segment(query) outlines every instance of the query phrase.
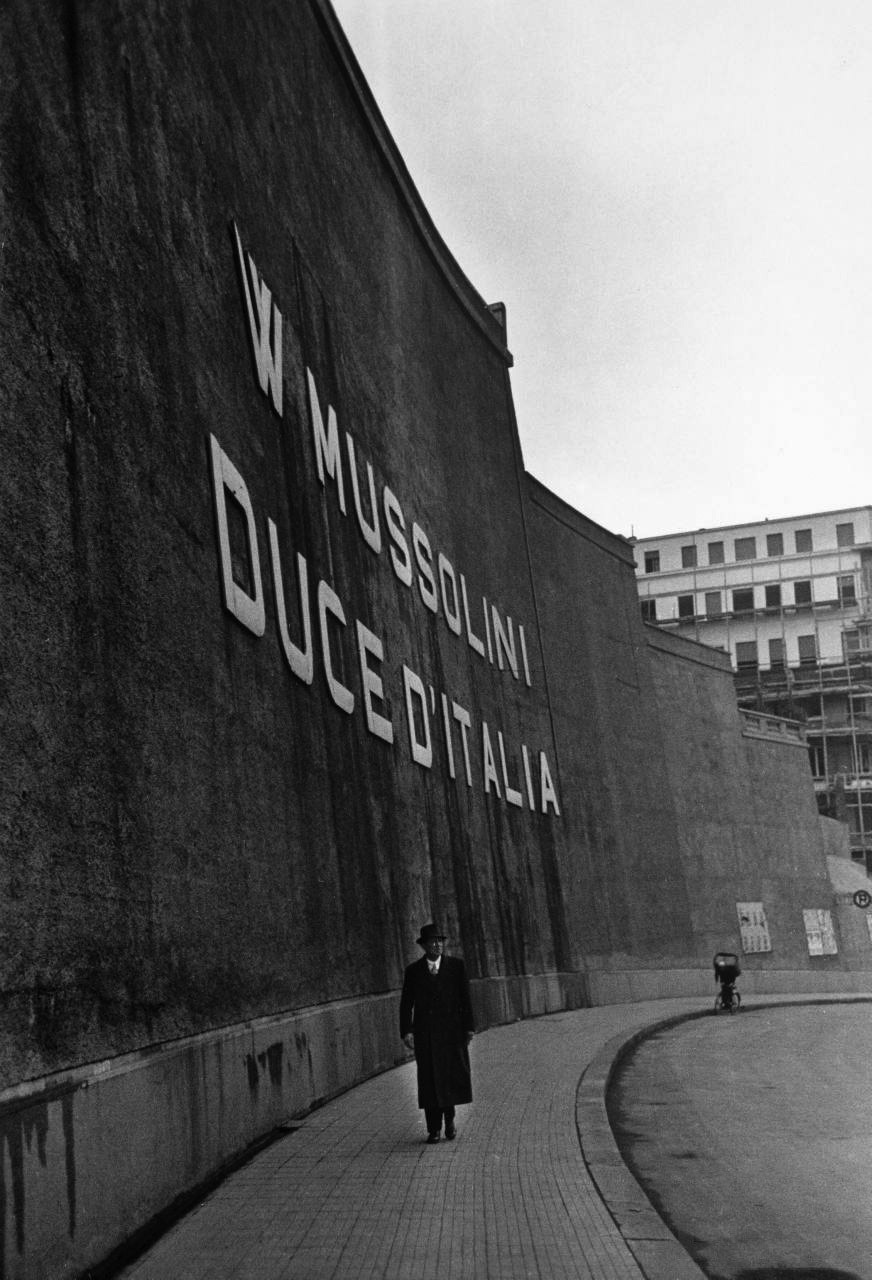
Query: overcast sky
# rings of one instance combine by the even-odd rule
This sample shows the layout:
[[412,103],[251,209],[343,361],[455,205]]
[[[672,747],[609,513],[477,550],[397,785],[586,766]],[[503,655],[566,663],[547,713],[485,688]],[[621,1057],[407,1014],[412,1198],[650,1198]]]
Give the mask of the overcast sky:
[[859,0],[333,0],[334,7],[425,204],[452,253],[485,302],[506,302],[514,397],[526,466],[537,478],[585,514],[618,534],[649,535],[872,503],[872,2]]

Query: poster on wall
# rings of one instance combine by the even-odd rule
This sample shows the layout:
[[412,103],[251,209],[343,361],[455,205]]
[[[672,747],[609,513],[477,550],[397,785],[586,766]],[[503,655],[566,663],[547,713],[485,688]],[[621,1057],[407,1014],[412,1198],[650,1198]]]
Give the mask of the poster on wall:
[[771,951],[771,944],[765,912],[762,903],[737,902],[736,906],[740,929],[742,949],[745,954],[767,952]]
[[808,943],[808,951],[810,956],[832,955],[838,954],[838,950],[830,911],[823,909],[805,909],[803,913],[804,924]]

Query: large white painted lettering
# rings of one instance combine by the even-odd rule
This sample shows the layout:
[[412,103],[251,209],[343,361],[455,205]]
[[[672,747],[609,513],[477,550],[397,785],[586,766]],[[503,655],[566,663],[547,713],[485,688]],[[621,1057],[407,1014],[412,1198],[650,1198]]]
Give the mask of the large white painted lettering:
[[[265,628],[265,615],[257,537],[252,506],[247,487],[241,475],[224,452],[215,437],[210,434],[214,502],[219,541],[224,599],[228,611],[256,636],[263,636]],[[228,491],[246,517],[246,553],[252,581],[252,593],[247,592],[235,579],[232,561],[226,496]]]
[[559,816],[560,812],[556,793],[545,753],[540,751],[540,778],[541,800],[541,810],[543,814],[547,813],[549,805],[553,807],[555,814]]
[[347,433],[346,438],[355,509],[360,530],[368,546],[378,555],[381,550],[381,533],[376,499],[374,475],[372,466],[368,461],[366,465],[368,482],[371,521],[367,520],[362,508],[354,444],[352,437]]
[[508,803],[517,807],[523,807],[523,798],[520,790],[512,787],[509,781],[504,738],[502,732],[498,730],[498,740],[502,771],[503,785],[505,798]]
[[391,721],[374,709],[373,700],[384,701],[384,688],[381,676],[370,663],[370,657],[382,664],[384,657],[384,650],[381,640],[358,620],[357,625],[358,643],[361,677],[367,726],[371,733],[389,743],[393,742],[393,727]]
[[468,601],[467,588],[465,577],[461,573],[460,578],[460,583],[467,640],[471,648],[481,656],[483,657],[485,653],[485,649],[484,642],[473,633],[470,621],[469,605]]
[[[278,525],[269,515],[264,523],[269,547],[276,633],[296,697],[328,697],[348,718],[361,717],[369,734],[396,749],[407,750],[410,761],[427,771],[441,766],[456,786],[476,787],[495,803],[541,815],[561,815],[548,755],[506,735],[504,729],[473,715],[446,690],[435,689],[403,660],[392,666],[382,638],[360,618],[349,618],[337,591],[325,578],[316,582],[302,551],[281,547]],[[470,591],[469,580],[383,480],[344,422],[340,425],[334,406],[319,393],[311,368],[305,368],[309,434],[315,471],[326,503],[332,501],[376,558],[385,550],[394,578],[480,660],[532,688],[530,655],[524,626],[491,598]],[[257,638],[265,636],[267,618],[258,542],[258,520],[247,484],[214,435],[209,436],[222,598],[227,612]],[[280,417],[283,413],[282,314],[233,222],[233,238],[257,385]],[[406,717],[405,746],[391,716]],[[316,664],[323,670],[324,684],[314,693]],[[346,503],[350,484],[353,515]]]
[[344,628],[347,623],[341,602],[333,590],[325,581],[321,580],[318,584],[317,592],[324,671],[330,695],[335,703],[340,709],[349,714],[353,713],[355,700],[352,692],[338,680],[335,673],[328,628],[328,614],[333,616]]
[[307,562],[301,554],[297,553],[298,596],[303,635],[303,645],[301,649],[289,636],[283,578],[276,525],[270,517],[268,527],[280,639],[287,663],[296,677],[306,684],[312,684],[314,672],[314,660],[311,629],[311,616],[309,604]]
[[515,646],[514,631],[511,617],[507,617],[503,621],[496,609],[492,609],[493,628],[498,665],[500,670],[504,670],[504,655],[514,676],[517,680],[519,675]]
[[[525,630],[484,596],[481,600],[484,640],[476,633],[471,621],[467,580],[462,573],[457,574],[451,561],[440,551],[435,551],[426,530],[416,521],[408,522],[398,497],[387,485],[383,485],[381,504],[385,518],[391,563],[397,579],[408,588],[416,582],[421,601],[430,613],[441,614],[452,634],[465,637],[470,648],[500,670],[508,670],[516,681],[521,679],[518,648],[527,685],[531,684]],[[341,514],[347,515],[346,484],[338,418],[332,405],[327,404],[326,417],[311,368],[306,370],[310,422],[317,474],[325,493],[331,480]],[[358,529],[366,544],[378,555],[382,550],[382,540],[374,469],[370,460],[362,459],[351,432],[345,431],[346,455]],[[364,469],[367,477],[368,512],[362,495],[359,472]]]
[[421,598],[426,607],[434,613],[438,613],[438,597],[432,565],[432,551],[426,535],[417,523],[413,523],[412,530],[412,542],[419,571],[418,578],[418,585]]
[[461,740],[464,760],[465,772],[468,787],[472,788],[472,776],[469,749],[468,733],[472,723],[470,714],[461,706],[455,702],[452,702],[452,712],[455,720],[460,726]]
[[498,777],[487,723],[482,721],[482,751],[484,778],[484,786],[486,794],[493,785],[497,797],[501,795]]
[[411,559],[405,534],[405,521],[399,501],[390,489],[385,485],[383,492],[383,502],[386,521],[391,541],[390,555],[396,577],[406,586],[411,586],[413,579]]
[[340,509],[344,515],[346,511],[343,476],[336,415],[332,407],[328,405],[327,426],[326,431],[313,376],[307,368],[307,379],[309,395],[310,417],[318,475],[322,486],[326,487],[326,475],[330,476],[336,484]]
[[418,675],[403,664],[403,674],[409,739],[413,761],[426,768],[431,768],[433,759],[433,753],[426,693],[423,683]]
[[438,556],[438,566],[441,598],[443,611],[449,629],[457,635],[462,634],[462,627],[459,608],[457,582],[453,567],[444,555],[440,552]]
[[276,413],[281,417],[283,410],[282,349],[282,314],[273,303],[270,289],[260,277],[251,255],[244,253],[236,223],[232,222],[240,280],[246,306],[253,359],[260,388],[269,398]]

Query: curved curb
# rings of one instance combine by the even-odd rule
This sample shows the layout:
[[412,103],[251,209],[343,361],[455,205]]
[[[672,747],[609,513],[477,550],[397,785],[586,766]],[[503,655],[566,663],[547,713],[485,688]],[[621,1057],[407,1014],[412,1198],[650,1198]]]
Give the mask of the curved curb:
[[[675,1014],[644,1023],[614,1036],[597,1052],[580,1078],[576,1094],[576,1124],[582,1155],[592,1181],[646,1280],[709,1280],[668,1227],[625,1162],[617,1145],[607,1114],[606,1099],[610,1082],[623,1059],[643,1040],[680,1024],[713,1015],[709,1008]],[[743,1011],[807,1005],[872,1002],[872,995],[833,996],[824,997],[805,996],[794,999],[755,999],[754,1003],[743,1006]]]

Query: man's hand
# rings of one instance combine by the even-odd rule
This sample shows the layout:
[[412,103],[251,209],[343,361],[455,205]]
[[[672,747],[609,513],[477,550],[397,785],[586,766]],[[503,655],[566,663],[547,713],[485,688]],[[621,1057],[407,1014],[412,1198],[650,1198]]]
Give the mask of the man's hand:
[[408,1050],[412,1050],[414,1047],[414,1035],[410,1032],[402,1037],[403,1042]]

